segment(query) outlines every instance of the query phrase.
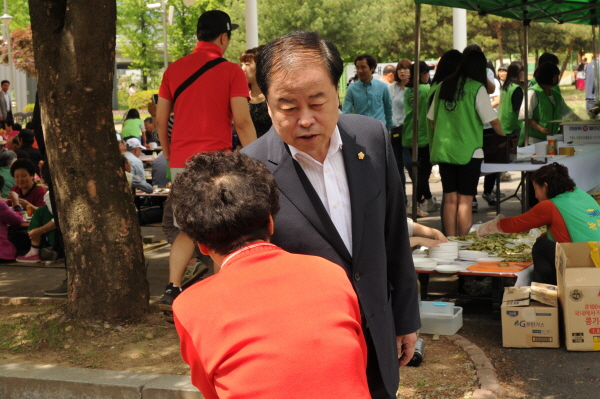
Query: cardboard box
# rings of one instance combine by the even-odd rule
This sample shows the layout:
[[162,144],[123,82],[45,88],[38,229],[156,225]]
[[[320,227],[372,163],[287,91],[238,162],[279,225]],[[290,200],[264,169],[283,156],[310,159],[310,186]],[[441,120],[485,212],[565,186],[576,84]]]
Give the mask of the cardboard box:
[[[563,317],[565,328],[565,339],[567,350],[576,351],[600,351],[600,268],[596,267],[591,255],[590,244],[586,243],[558,243],[556,250],[556,261],[559,299],[563,313]],[[600,243],[591,243],[595,244],[600,246]]]
[[501,312],[503,347],[533,348],[537,347],[554,348],[560,347],[559,334],[559,314],[557,296],[557,287],[533,282],[531,287],[505,287]]
[[563,130],[565,144],[571,143],[592,144],[600,143],[600,121],[591,120],[589,121],[563,122],[561,123]]

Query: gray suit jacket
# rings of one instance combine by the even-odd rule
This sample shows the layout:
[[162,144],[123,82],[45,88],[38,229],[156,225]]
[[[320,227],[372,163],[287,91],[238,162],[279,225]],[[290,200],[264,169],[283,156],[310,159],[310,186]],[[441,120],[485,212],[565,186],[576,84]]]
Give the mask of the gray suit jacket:
[[7,117],[8,106],[5,99],[4,94],[5,93],[0,90],[0,117],[1,117],[3,121],[5,121]]
[[[405,196],[386,130],[381,121],[359,115],[340,115],[338,124],[343,144],[342,148],[351,199],[352,237],[352,257],[349,253],[318,196],[299,164],[292,157],[287,146],[272,127],[265,135],[241,151],[262,161],[274,175],[280,190],[280,210],[275,219],[275,232],[271,241],[289,252],[321,256],[344,268],[358,295],[364,320],[373,340],[383,381],[391,396],[395,396],[399,381],[397,350],[395,336],[414,332],[420,328],[416,276],[411,254],[406,219]],[[365,159],[358,159],[362,151]]]

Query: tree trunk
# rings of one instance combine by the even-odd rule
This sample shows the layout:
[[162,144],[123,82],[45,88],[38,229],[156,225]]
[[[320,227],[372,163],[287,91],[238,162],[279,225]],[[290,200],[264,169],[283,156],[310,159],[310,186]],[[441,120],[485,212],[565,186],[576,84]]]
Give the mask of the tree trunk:
[[574,39],[571,39],[568,46],[567,54],[563,63],[562,64],[560,71],[560,78],[562,79],[563,74],[566,69],[568,64],[569,64],[571,56],[574,43]]
[[57,200],[57,213],[68,252],[66,256],[68,281],[68,311],[71,316],[83,318],[120,319],[137,319],[149,310],[149,293],[139,226],[131,195],[121,164],[113,123],[111,108],[113,74],[115,62],[116,0],[73,1],[69,0],[29,0],[42,120],[48,160]]

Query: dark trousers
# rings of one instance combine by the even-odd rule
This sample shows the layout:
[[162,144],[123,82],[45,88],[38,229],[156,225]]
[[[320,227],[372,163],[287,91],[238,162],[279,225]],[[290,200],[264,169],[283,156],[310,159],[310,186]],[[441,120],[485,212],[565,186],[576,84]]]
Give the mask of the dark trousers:
[[403,188],[403,192],[406,193],[406,177],[404,172],[405,162],[403,151],[403,148],[401,144],[402,138],[402,126],[392,128],[391,139],[391,143],[393,152],[396,160],[397,166],[401,179]]
[[532,255],[534,264],[533,281],[545,284],[557,285],[557,280],[555,263],[556,243],[546,238],[539,238],[532,248]]
[[[484,188],[483,192],[486,194],[491,194],[496,184],[497,178],[497,174],[489,174],[491,175],[486,175],[484,178]],[[483,129],[483,134],[486,135],[496,134],[493,128]]]
[[[429,179],[432,169],[432,165],[430,161],[430,155],[429,146],[427,146],[418,148],[417,163],[417,185],[416,192],[417,200],[420,201],[423,199],[431,199],[432,195],[429,184]],[[411,158],[412,160],[412,148],[404,148],[409,152]],[[409,175],[414,182],[412,175],[412,170],[409,170]]]
[[367,347],[367,368],[366,372],[369,389],[372,399],[396,399],[395,391],[392,395],[388,392],[383,382],[376,353],[372,338],[369,330],[363,322],[363,331]]

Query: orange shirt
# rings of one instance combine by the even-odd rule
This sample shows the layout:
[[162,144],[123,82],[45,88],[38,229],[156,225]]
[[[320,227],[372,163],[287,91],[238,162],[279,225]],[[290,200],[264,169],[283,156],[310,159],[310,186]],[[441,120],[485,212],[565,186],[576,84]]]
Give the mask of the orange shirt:
[[571,238],[563,218],[557,207],[549,200],[545,200],[540,202],[527,212],[522,215],[500,219],[499,227],[503,233],[517,233],[534,228],[538,228],[542,226],[547,225],[555,241],[561,243],[571,243]]
[[190,365],[192,383],[199,388],[206,399],[304,398],[337,399],[370,398],[366,377],[366,347],[361,328],[361,317],[357,298],[351,284],[342,268],[320,257],[291,254],[271,244],[242,251],[231,258],[219,273],[188,288],[174,302],[173,309],[176,327],[180,337],[182,358]]

